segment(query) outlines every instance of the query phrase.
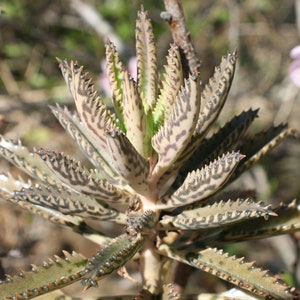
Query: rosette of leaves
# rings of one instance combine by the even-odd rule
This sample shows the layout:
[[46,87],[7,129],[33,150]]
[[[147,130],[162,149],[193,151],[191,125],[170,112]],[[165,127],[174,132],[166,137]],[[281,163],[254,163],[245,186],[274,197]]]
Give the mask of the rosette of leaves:
[[[75,252],[71,254],[65,252],[63,258],[55,257],[46,261],[41,267],[33,266],[31,271],[8,277],[0,285],[0,297],[8,299],[27,299],[59,289],[76,281],[81,281],[84,290],[97,286],[103,277],[115,271],[121,275],[129,278],[124,265],[130,260],[137,260],[141,275],[142,295],[151,298],[163,295],[167,299],[182,299],[167,278],[173,278],[176,270],[167,267],[175,260],[212,274],[235,285],[238,290],[245,290],[244,299],[250,293],[253,297],[273,299],[299,299],[296,290],[268,272],[243,259],[223,253],[222,248],[229,243],[298,231],[300,226],[299,202],[295,201],[275,208],[243,193],[222,193],[222,189],[236,178],[286,137],[295,135],[295,131],[284,125],[274,126],[250,138],[244,138],[244,133],[257,115],[257,110],[250,109],[232,118],[221,128],[217,129],[216,122],[226,100],[234,74],[237,57],[235,50],[224,56],[208,83],[202,88],[199,74],[191,74],[184,79],[179,49],[174,45],[170,46],[162,78],[158,74],[156,51],[151,23],[145,11],[141,10],[138,14],[136,27],[137,79],[133,79],[124,67],[114,46],[109,40],[106,45],[107,71],[111,88],[114,111],[107,107],[99,96],[87,74],[78,63],[57,59],[63,76],[75,101],[77,112],[72,112],[57,105],[50,109],[94,167],[89,169],[70,156],[50,150],[29,150],[19,142],[13,142],[1,136],[0,149],[2,156],[31,176],[34,182],[14,178],[9,174],[0,174],[2,197],[28,210],[98,242],[101,246],[99,251],[89,259]],[[89,218],[124,225],[124,233],[116,237],[107,236],[87,225],[85,220]]]

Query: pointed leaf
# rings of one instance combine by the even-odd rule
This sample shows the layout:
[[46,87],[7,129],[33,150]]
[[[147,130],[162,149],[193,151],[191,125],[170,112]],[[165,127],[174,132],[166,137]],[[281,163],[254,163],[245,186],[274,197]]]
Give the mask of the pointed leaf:
[[191,152],[194,147],[189,145],[174,165],[174,169],[179,169],[185,162],[185,164],[180,170],[180,172],[176,179],[175,186],[179,187],[187,176],[188,172],[190,172],[207,164],[223,154],[223,153],[234,150],[234,149],[239,150],[239,148],[234,146],[239,142],[240,138],[245,132],[251,124],[255,117],[257,117],[257,110],[250,110],[243,112],[239,115],[235,117],[225,125],[209,138],[202,141],[200,146],[192,153]]
[[260,297],[263,297],[267,299],[273,298],[282,300],[297,299],[297,294],[295,289],[288,286],[282,281],[273,276],[267,271],[255,266],[253,262],[245,262],[243,258],[237,258],[234,256],[230,256],[226,253],[220,250],[210,248],[193,253],[191,252],[184,252],[173,250],[163,243],[159,248],[160,253],[168,257],[190,265],[196,268],[200,269],[238,286],[238,287],[249,291]]
[[267,219],[269,215],[274,215],[270,208],[270,205],[266,205],[262,202],[256,202],[251,199],[238,199],[234,201],[230,200],[217,202],[213,204],[200,207],[195,209],[187,210],[173,217],[171,216],[165,216],[160,223],[165,229],[169,229],[174,228],[186,230],[198,230],[196,229],[219,227],[225,224],[234,224],[243,220],[263,217]]
[[196,128],[195,129],[195,133],[201,136],[210,128],[211,124],[215,121],[222,109],[230,89],[234,74],[237,59],[237,55],[236,51],[233,51],[224,56],[219,66],[215,68],[215,71],[213,75],[205,86],[203,91],[201,97],[202,104]]
[[86,224],[80,217],[68,215],[64,215],[56,210],[52,210],[48,208],[37,205],[32,204],[28,202],[20,200],[16,203],[13,197],[15,192],[22,189],[22,188],[27,189],[31,186],[31,182],[24,182],[21,178],[15,179],[9,174],[5,174],[1,173],[0,176],[0,193],[3,199],[4,199],[18,205],[24,209],[32,213],[39,215],[48,220],[54,223],[62,225],[66,227],[70,227],[73,231],[88,234],[92,233],[96,233],[96,231]]
[[168,53],[167,60],[167,64],[165,67],[165,71],[164,78],[162,82],[162,86],[159,97],[154,109],[153,114],[154,122],[157,128],[166,120],[168,119],[172,111],[173,106],[176,98],[179,92],[183,82],[183,76],[179,50],[177,46],[172,43]]
[[39,150],[37,153],[59,181],[63,183],[74,190],[95,198],[95,199],[100,200],[109,204],[127,204],[132,196],[128,193],[119,189],[105,180],[98,179],[95,172],[91,173],[79,163],[69,157],[51,150]]
[[105,136],[105,131],[114,127],[114,122],[116,125],[116,121],[114,117],[103,103],[101,98],[97,94],[91,81],[87,76],[88,74],[83,71],[83,67],[79,67],[77,63],[72,61],[70,64],[65,60],[64,61],[58,60],[62,73],[74,99],[80,119],[86,128],[88,133],[87,137],[101,154],[108,164],[110,158],[108,152]]
[[130,142],[123,133],[119,132],[111,132],[107,134],[107,139],[110,150],[112,154],[113,162],[114,166],[131,187],[137,192],[143,194],[148,194],[148,184],[147,180],[149,172],[149,163],[144,157],[139,154]]
[[139,250],[142,246],[145,240],[141,233],[137,233],[136,236],[130,236],[126,234],[121,235],[113,240],[113,241],[103,248],[92,257],[89,261],[84,271],[86,278],[81,281],[84,287],[84,292],[88,289],[93,286],[97,286],[97,282],[105,276],[117,270],[121,267],[135,255]]
[[29,272],[20,271],[18,275],[11,277],[12,276],[7,276],[6,280],[0,282],[0,299],[14,299],[25,300],[39,296],[54,290],[56,290],[75,282],[81,279],[84,274],[83,271],[87,261],[85,257],[75,252],[71,254],[64,251],[64,257],[60,258],[57,256],[46,261],[39,267],[33,265],[31,271]]
[[39,156],[34,152],[29,151],[20,141],[16,142],[10,141],[6,139],[2,136],[0,136],[0,154],[7,160],[32,177],[41,180],[46,183],[53,183],[54,179],[50,171],[45,165]]
[[72,138],[80,148],[89,160],[97,169],[101,175],[101,177],[107,179],[110,183],[115,184],[120,186],[124,185],[124,183],[112,166],[105,161],[100,151],[98,151],[88,138],[89,134],[86,129],[82,124],[79,119],[77,115],[73,114],[67,110],[67,108],[62,109],[58,105],[55,107],[51,107],[53,113],[67,132],[69,133]]
[[173,208],[185,205],[199,201],[217,192],[224,184],[230,177],[239,162],[244,156],[237,152],[234,152],[225,154],[221,157],[202,168],[192,172],[188,174],[188,175],[182,186],[169,197],[164,198],[162,201],[162,209]]
[[195,128],[200,107],[200,89],[199,78],[191,76],[185,81],[185,85],[182,90],[174,106],[170,117],[153,137],[152,140],[152,145],[154,149],[158,154],[158,161],[153,171],[153,177],[158,178],[173,164],[183,151],[189,142]]
[[57,184],[50,186],[45,186],[36,184],[35,186],[15,192],[13,197],[15,202],[24,201],[37,205],[56,210],[64,214],[87,217],[102,220],[107,220],[114,221],[117,223],[124,224],[126,217],[121,213],[107,206],[105,206],[98,202],[94,199],[85,195],[81,194],[71,190],[67,190],[64,186]]
[[119,121],[118,124],[121,131],[125,132],[125,125],[123,117],[123,77],[124,67],[122,62],[120,59],[119,54],[116,49],[114,44],[110,41],[108,39],[105,45],[106,49],[106,70],[109,81],[115,112]]
[[137,63],[137,75],[138,89],[140,93],[142,99],[145,112],[147,112],[149,107],[151,107],[154,105],[157,98],[157,65],[156,50],[153,31],[152,27],[151,22],[146,11],[142,10],[138,12],[136,24],[136,41]]
[[123,89],[123,114],[124,122],[126,129],[126,135],[131,143],[135,148],[142,156],[147,157],[148,151],[148,144],[146,138],[146,123],[145,116],[140,97],[138,93],[136,85],[134,81],[127,72],[124,72]]
[[232,181],[238,177],[241,173],[248,169],[262,157],[268,153],[276,146],[287,137],[296,137],[298,132],[294,129],[287,128],[286,124],[282,124],[276,127],[272,127],[265,132],[261,132],[255,135],[253,139],[247,139],[241,146],[237,147],[242,153],[246,155],[246,159],[239,165],[235,171],[231,180]]
[[297,232],[300,230],[300,200],[295,200],[288,204],[281,203],[277,208],[273,209],[277,216],[269,218],[267,222],[262,219],[252,220],[246,220],[234,226],[226,226],[220,231],[214,235],[211,235],[212,240],[218,241],[221,243],[230,243],[234,242],[265,238],[273,236]]

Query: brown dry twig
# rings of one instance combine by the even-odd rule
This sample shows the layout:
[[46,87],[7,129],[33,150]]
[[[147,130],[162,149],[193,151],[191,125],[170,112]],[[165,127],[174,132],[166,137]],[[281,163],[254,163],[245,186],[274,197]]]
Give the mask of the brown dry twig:
[[183,66],[185,78],[189,73],[200,73],[200,61],[197,56],[195,49],[192,43],[190,33],[187,28],[183,11],[181,0],[164,0],[166,11],[161,13],[162,18],[169,23],[171,29],[174,42],[180,48],[183,60]]

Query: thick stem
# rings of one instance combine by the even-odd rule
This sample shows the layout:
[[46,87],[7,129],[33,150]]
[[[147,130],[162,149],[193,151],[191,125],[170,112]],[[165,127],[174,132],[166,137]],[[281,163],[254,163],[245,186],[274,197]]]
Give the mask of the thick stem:
[[[182,5],[181,0],[164,0],[166,11],[161,14],[161,17],[168,22],[171,28],[173,39],[175,44],[180,47],[181,53],[183,57],[183,69],[185,78],[190,73],[194,73],[198,74],[200,71],[200,61],[197,56],[195,49],[191,41],[190,33],[187,28]],[[187,65],[184,63],[187,62]]]

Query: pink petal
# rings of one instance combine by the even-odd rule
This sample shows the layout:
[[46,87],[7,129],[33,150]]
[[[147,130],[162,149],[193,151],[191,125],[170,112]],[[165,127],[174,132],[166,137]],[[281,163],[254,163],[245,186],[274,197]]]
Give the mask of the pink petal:
[[292,62],[289,67],[289,74],[290,78],[295,85],[299,87],[300,87],[300,59],[299,59]]
[[299,45],[295,46],[295,47],[291,49],[290,53],[290,57],[293,59],[297,59],[300,58],[300,45]]

